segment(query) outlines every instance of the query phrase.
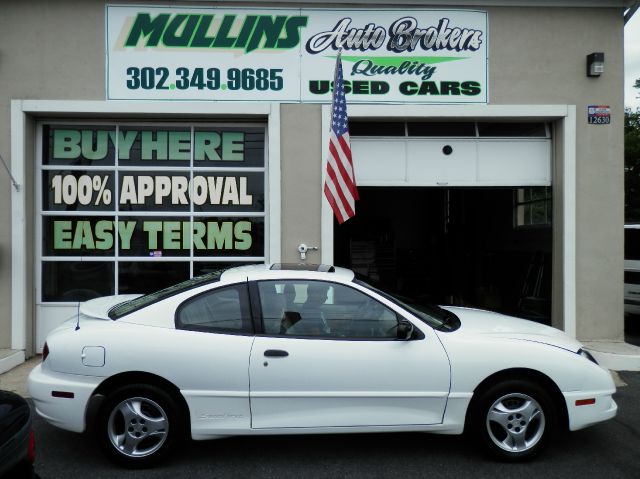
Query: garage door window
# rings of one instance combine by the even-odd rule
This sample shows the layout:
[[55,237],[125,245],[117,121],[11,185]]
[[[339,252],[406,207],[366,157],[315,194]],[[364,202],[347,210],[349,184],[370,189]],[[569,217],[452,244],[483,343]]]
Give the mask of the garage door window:
[[528,188],[520,188],[515,191],[515,205],[514,209],[515,223],[516,227],[550,226],[552,219],[552,208],[551,187],[530,187]]
[[224,266],[265,261],[266,175],[265,125],[252,123],[162,124],[48,122],[39,125],[39,155],[41,160],[37,175],[40,219],[38,226],[39,249],[40,299],[44,302],[75,302],[109,294],[148,293]]

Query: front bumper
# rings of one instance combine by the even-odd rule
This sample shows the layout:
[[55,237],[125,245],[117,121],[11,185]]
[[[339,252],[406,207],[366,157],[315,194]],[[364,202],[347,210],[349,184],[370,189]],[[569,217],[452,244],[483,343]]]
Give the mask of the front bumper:
[[[615,391],[616,390],[596,391],[584,391],[564,393],[567,408],[569,423],[569,430],[575,431],[612,418],[616,415],[618,407],[612,396]],[[595,398],[595,403],[584,405],[576,405],[576,401],[578,401]]]
[[[41,363],[31,371],[28,380],[28,389],[35,405],[36,412],[50,423],[63,429],[75,432],[84,432],[86,427],[86,413],[88,402],[96,388],[104,378],[96,377],[65,374],[47,370]],[[55,391],[67,393],[73,393],[73,398],[61,397],[55,397],[51,394]]]

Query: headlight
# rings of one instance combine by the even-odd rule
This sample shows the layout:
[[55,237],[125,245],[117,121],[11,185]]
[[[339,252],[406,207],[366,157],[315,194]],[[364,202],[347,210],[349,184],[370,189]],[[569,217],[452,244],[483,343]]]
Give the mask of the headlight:
[[591,353],[586,350],[582,348],[576,353],[591,361],[596,364],[598,364],[597,360],[594,357]]

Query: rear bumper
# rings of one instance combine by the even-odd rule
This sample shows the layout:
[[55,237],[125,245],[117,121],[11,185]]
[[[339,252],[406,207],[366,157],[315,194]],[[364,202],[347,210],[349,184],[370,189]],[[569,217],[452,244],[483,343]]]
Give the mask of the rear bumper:
[[[63,429],[75,432],[84,432],[86,428],[85,417],[88,403],[92,394],[103,379],[99,377],[72,375],[54,372],[43,368],[41,364],[32,370],[28,379],[28,388],[38,414],[50,423]],[[73,393],[73,398],[57,397],[52,396],[52,391],[60,391],[66,393]]]
[[[569,428],[572,432],[612,418],[617,414],[617,405],[612,396],[615,391],[615,390],[564,393],[568,414]],[[595,399],[595,403],[580,406],[576,405],[576,401],[592,399]]]

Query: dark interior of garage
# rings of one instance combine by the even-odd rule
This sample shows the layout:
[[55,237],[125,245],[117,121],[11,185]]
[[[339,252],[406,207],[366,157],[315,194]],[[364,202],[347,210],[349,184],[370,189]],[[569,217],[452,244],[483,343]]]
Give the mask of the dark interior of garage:
[[519,197],[517,188],[418,188],[360,187],[355,217],[340,225],[334,224],[334,264],[351,268],[374,283],[420,302],[475,307],[515,315],[550,325],[551,297],[551,266],[552,230],[550,224],[518,226],[515,212]]

